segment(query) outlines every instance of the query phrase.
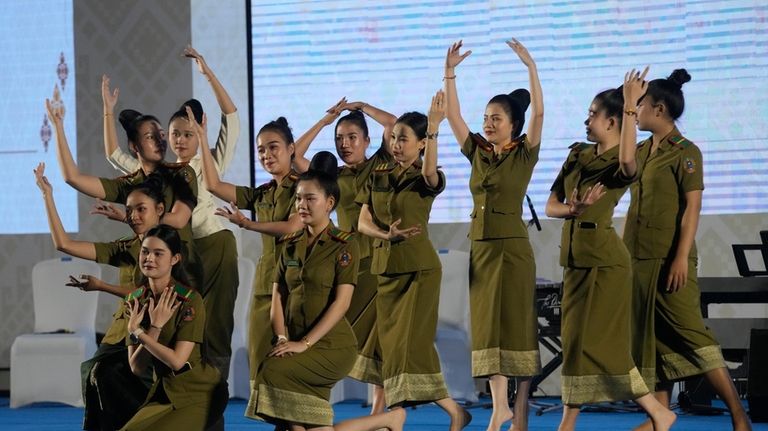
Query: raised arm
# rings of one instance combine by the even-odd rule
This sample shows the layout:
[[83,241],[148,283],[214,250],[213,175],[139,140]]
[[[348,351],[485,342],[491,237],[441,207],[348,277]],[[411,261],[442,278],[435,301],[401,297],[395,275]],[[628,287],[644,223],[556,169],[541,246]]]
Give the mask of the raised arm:
[[446,116],[445,105],[445,95],[443,90],[438,90],[432,99],[428,114],[428,121],[422,168],[422,176],[429,187],[434,188],[438,187],[440,179],[437,169],[437,138],[440,124]]
[[639,99],[646,93],[648,83],[644,79],[650,67],[646,67],[642,73],[633,69],[625,74],[623,87],[624,107],[620,138],[619,158],[620,168],[624,176],[629,177],[634,177],[637,172],[636,153],[637,138],[636,125],[637,114],[636,110]]
[[96,259],[96,251],[94,243],[90,242],[72,240],[65,230],[61,221],[54,201],[52,187],[44,173],[45,167],[45,163],[40,163],[34,171],[36,182],[42,193],[44,201],[53,243],[57,250],[68,254],[75,257],[93,261]]
[[188,118],[196,132],[199,141],[199,148],[201,152],[202,164],[202,174],[207,190],[219,198],[228,202],[233,202],[237,199],[235,185],[221,180],[208,144],[207,133],[207,118],[205,114],[203,117],[203,124],[198,124],[190,108],[186,107]]
[[225,172],[233,158],[235,154],[235,148],[240,132],[240,120],[237,114],[237,109],[234,103],[225,89],[205,60],[193,47],[189,46],[184,50],[183,55],[194,60],[198,67],[198,69],[209,82],[216,98],[222,114],[222,122],[214,149],[212,149],[213,155],[213,159],[219,173]]
[[222,113],[226,115],[234,113],[237,109],[234,103],[227,92],[206,62],[202,55],[200,55],[191,45],[184,49],[183,55],[194,60],[198,66],[198,70],[202,73],[209,82],[213,91]]
[[110,81],[108,76],[102,75],[102,81],[103,121],[105,155],[108,162],[117,170],[125,174],[134,172],[140,168],[140,162],[133,156],[119,147],[117,133],[114,111],[119,95],[119,89],[117,88],[110,92],[109,85]]
[[382,145],[386,146],[386,150],[390,152],[388,143],[390,139],[394,126],[397,120],[395,115],[364,102],[357,101],[347,103],[341,108],[344,110],[358,110],[371,118],[384,128],[382,136],[383,136]]
[[310,145],[321,131],[327,126],[332,124],[339,116],[343,109],[342,107],[346,104],[346,98],[342,98],[334,105],[328,109],[323,117],[294,142],[294,158],[292,162],[295,170],[301,173],[306,172],[309,167],[310,160],[305,157]]
[[506,43],[511,47],[528,69],[529,75],[530,97],[530,107],[531,113],[527,130],[528,146],[529,149],[538,146],[541,142],[541,138],[544,114],[543,95],[536,65],[528,51],[517,39],[514,38]]
[[102,183],[98,177],[82,174],[79,170],[73,158],[68,145],[64,130],[62,112],[61,108],[54,107],[49,99],[46,99],[46,108],[48,116],[55,129],[56,144],[57,150],[57,160],[64,178],[65,182],[80,192],[93,197],[102,199],[106,196]]
[[455,67],[459,65],[464,59],[472,53],[471,49],[463,54],[459,54],[463,44],[463,40],[455,43],[448,49],[445,62],[444,74],[443,79],[446,98],[446,116],[455,138],[460,146],[465,142],[469,135],[470,131],[460,112],[460,106],[455,82],[456,78]]

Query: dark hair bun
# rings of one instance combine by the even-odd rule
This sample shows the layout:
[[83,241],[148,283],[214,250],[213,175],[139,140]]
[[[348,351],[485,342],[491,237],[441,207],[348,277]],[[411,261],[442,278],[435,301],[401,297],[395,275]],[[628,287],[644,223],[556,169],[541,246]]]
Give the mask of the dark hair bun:
[[348,113],[345,117],[350,119],[354,118],[356,120],[361,120],[365,121],[365,116],[362,110],[353,110]]
[[125,132],[130,136],[134,128],[134,124],[135,120],[143,115],[143,114],[138,111],[131,109],[124,109],[119,114],[118,119]]
[[289,127],[289,125],[288,121],[285,117],[281,116],[274,121],[278,124],[278,125],[286,127]]
[[520,107],[523,112],[527,111],[530,104],[530,94],[528,90],[523,88],[518,88],[508,95],[512,101],[516,103]]
[[309,171],[324,175],[335,181],[338,175],[338,162],[336,156],[330,152],[326,151],[320,151],[312,157],[309,167]]
[[183,117],[187,117],[186,111],[186,107],[190,107],[197,123],[202,123],[204,111],[201,103],[196,99],[193,98],[186,101],[181,105],[179,109],[179,113],[183,113]]
[[691,80],[691,76],[686,69],[675,69],[667,79],[669,81],[675,84],[680,87]]

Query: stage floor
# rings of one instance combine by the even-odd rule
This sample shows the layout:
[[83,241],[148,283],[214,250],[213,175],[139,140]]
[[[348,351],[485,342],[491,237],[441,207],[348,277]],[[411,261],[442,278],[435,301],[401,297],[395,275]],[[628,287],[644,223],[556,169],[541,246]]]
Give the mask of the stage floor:
[[[17,409],[9,409],[9,398],[0,398],[0,428],[4,431],[77,430],[81,428],[82,409],[51,403],[40,403]],[[602,431],[629,430],[645,418],[641,413],[609,413],[583,412],[580,417],[578,429],[586,431]],[[414,409],[409,409],[405,430],[432,431],[446,431],[448,422],[447,416],[435,405],[427,405]],[[677,422],[673,429],[677,431],[716,431],[730,429],[730,419],[729,415],[709,416],[699,416],[680,414]],[[226,430],[272,430],[273,427],[260,422],[244,418],[245,400],[231,400],[226,412]],[[546,413],[541,416],[537,416],[531,412],[529,431],[552,431],[556,429],[560,416],[560,411]],[[363,408],[360,403],[346,402],[333,406],[338,420],[362,415],[367,412],[367,408]],[[490,410],[478,407],[469,409],[475,418],[466,431],[484,431],[490,415]],[[762,430],[768,431],[768,424],[754,424],[754,431]],[[555,402],[558,400],[553,398],[536,401]]]

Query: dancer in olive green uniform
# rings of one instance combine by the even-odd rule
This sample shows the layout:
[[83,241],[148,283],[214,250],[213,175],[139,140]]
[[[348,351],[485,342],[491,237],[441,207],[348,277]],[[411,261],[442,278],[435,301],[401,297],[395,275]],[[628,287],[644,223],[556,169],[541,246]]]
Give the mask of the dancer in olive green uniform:
[[630,326],[631,276],[630,258],[626,248],[612,226],[613,210],[636,175],[635,145],[633,140],[624,139],[621,126],[632,127],[629,109],[622,114],[624,99],[631,100],[641,94],[646,71],[642,75],[633,71],[627,74],[623,90],[617,89],[603,91],[596,96],[589,109],[589,115],[586,121],[588,139],[597,144],[575,143],[552,187],[546,210],[548,216],[566,219],[562,229],[560,263],[564,268],[562,311],[562,342],[563,346],[562,395],[564,410],[560,431],[574,430],[580,404],[633,399],[651,415],[657,430],[667,430],[675,420],[675,415],[660,404],[652,397],[632,359]]
[[[677,69],[669,78],[652,80],[637,107],[638,126],[642,130],[652,132],[652,136],[640,143],[637,150],[638,168],[638,181],[631,186],[631,200],[624,232],[624,240],[631,255],[634,276],[633,317],[633,352],[635,360],[649,388],[655,389],[657,380],[661,381],[656,395],[661,402],[668,405],[673,381],[691,376],[704,374],[731,412],[734,430],[743,431],[752,429],[724,362],[719,344],[704,323],[699,305],[700,293],[697,283],[697,255],[695,238],[704,187],[702,155],[698,147],[683,136],[675,126],[675,121],[682,115],[684,108],[683,84],[691,79],[685,69]],[[639,429],[651,429],[651,423],[647,423]]]
[[[522,202],[538,158],[543,120],[543,98],[535,63],[525,47],[513,38],[508,44],[528,68],[531,92],[521,88],[508,95],[500,94],[490,100],[485,111],[483,126],[485,137],[471,132],[461,115],[456,87],[455,69],[472,51],[460,54],[462,42],[455,43],[447,52],[444,80],[448,100],[447,117],[462,152],[469,160],[472,166],[469,185],[474,205],[469,235],[471,242],[470,267],[470,296],[472,339],[472,373],[474,377],[489,377],[494,409],[487,429],[498,430],[504,422],[514,419],[514,428],[519,431],[527,431],[529,379],[540,372],[541,365],[538,347],[535,293],[536,266],[525,223],[522,219]],[[508,377],[517,377],[517,391],[514,416],[508,405]],[[533,108],[527,134],[521,135],[529,102]]]
[[[271,301],[273,272],[280,247],[276,243],[276,237],[298,230],[301,225],[299,218],[292,213],[297,175],[291,168],[291,162],[293,155],[293,136],[285,118],[281,117],[263,126],[257,136],[257,152],[261,165],[273,178],[270,182],[255,188],[235,185],[221,181],[212,156],[208,150],[205,124],[195,123],[199,142],[202,149],[203,173],[207,189],[214,195],[231,204],[230,208],[218,208],[215,214],[225,217],[242,228],[262,233],[262,254],[258,263],[249,318],[249,364],[251,385],[253,385],[261,363],[269,352],[273,340],[264,329],[269,326],[269,312]],[[238,208],[251,209],[257,216],[257,221],[252,221],[243,215]],[[253,406],[251,402],[245,411],[247,416],[253,416]]]
[[433,99],[428,118],[417,112],[406,113],[398,119],[393,130],[391,148],[395,161],[375,167],[368,184],[356,198],[362,206],[359,223],[359,231],[374,238],[371,272],[380,276],[377,298],[377,326],[382,352],[382,376],[387,404],[390,408],[435,401],[451,416],[451,431],[459,431],[472,418],[450,398],[442,375],[438,356],[433,344],[437,326],[437,314],[440,291],[441,264],[427,233],[426,227],[434,198],[445,189],[445,176],[437,167],[437,133],[440,122],[445,118],[444,96],[441,90]]
[[177,231],[170,226],[161,224],[149,230],[143,239],[139,257],[142,273],[147,280],[143,285],[125,297],[126,305],[128,358],[131,369],[136,375],[141,375],[151,365],[154,376],[154,382],[144,404],[122,429],[126,431],[145,430],[203,430],[208,420],[214,387],[220,383],[219,371],[205,359],[203,350],[206,313],[202,298],[196,291],[183,285],[185,275],[179,263],[182,259],[182,242]]
[[[324,127],[331,124],[344,109],[352,111],[338,120],[334,132],[337,154],[345,164],[339,168],[337,181],[340,189],[340,199],[336,211],[340,229],[357,233],[360,206],[355,199],[360,190],[364,188],[374,168],[383,163],[392,162],[392,157],[387,143],[396,119],[394,115],[363,102],[354,102],[348,103],[343,99],[329,110],[324,117],[297,140],[295,166],[305,166],[309,163],[304,156],[310,144]],[[355,365],[350,373],[350,377],[373,385],[372,413],[384,412],[385,406],[383,384],[381,377],[381,356],[375,324],[376,318],[376,309],[375,300],[378,284],[377,276],[371,273],[372,239],[365,235],[355,235],[352,240],[357,242],[360,253],[360,258],[357,284],[346,316],[352,327],[358,342],[358,355]],[[364,113],[368,115],[384,127],[381,146],[370,158],[366,158],[366,150],[370,143],[369,132]]]
[[[209,343],[209,356],[219,369],[224,380],[228,377],[231,358],[231,337],[234,326],[233,312],[239,283],[237,245],[233,234],[223,226],[220,219],[214,215],[216,206],[212,195],[206,189],[202,172],[202,161],[198,151],[199,142],[192,124],[188,121],[187,106],[191,108],[198,123],[202,122],[203,106],[195,99],[190,99],[182,105],[178,111],[170,117],[168,129],[169,143],[179,163],[187,163],[196,172],[198,201],[192,213],[191,226],[195,247],[199,254],[204,276],[203,284],[199,287],[209,316],[206,331],[206,337]],[[183,54],[195,60],[199,70],[209,83],[218,102],[221,113],[221,124],[213,152],[216,169],[221,175],[225,173],[234,157],[240,129],[240,124],[237,109],[226,90],[201,55],[193,47],[187,47]],[[138,170],[138,161],[117,145],[116,138],[104,140],[107,160],[116,168],[126,173]],[[110,92],[108,77],[103,77],[102,94],[105,112],[112,112],[117,101],[117,91]]]
[[[350,324],[344,316],[351,301],[357,278],[359,259],[358,243],[352,240],[353,234],[334,227],[329,217],[339,199],[336,158],[330,152],[320,152],[314,156],[308,171],[300,177],[297,192],[296,208],[305,228],[280,239],[283,248],[276,270],[271,314],[273,332],[278,340],[258,374],[253,400],[256,417],[277,424],[278,428],[307,429],[330,428],[333,422],[333,412],[329,400],[332,386],[346,376],[355,362],[357,344]],[[344,422],[331,428],[338,430],[374,430],[382,428],[401,430],[405,415],[400,412],[390,412]]]

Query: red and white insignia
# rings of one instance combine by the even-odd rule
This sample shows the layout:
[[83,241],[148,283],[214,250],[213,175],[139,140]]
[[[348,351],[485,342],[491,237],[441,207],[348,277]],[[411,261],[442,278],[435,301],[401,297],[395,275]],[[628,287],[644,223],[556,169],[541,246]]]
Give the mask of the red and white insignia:
[[350,253],[346,250],[343,251],[343,252],[339,254],[338,261],[340,266],[343,267],[347,267],[352,261],[352,257]]
[[690,174],[695,172],[696,168],[695,166],[695,162],[690,158],[686,158],[684,162],[685,167],[685,171]]
[[194,320],[195,316],[195,312],[193,307],[189,306],[184,309],[182,317],[182,320],[188,322]]

